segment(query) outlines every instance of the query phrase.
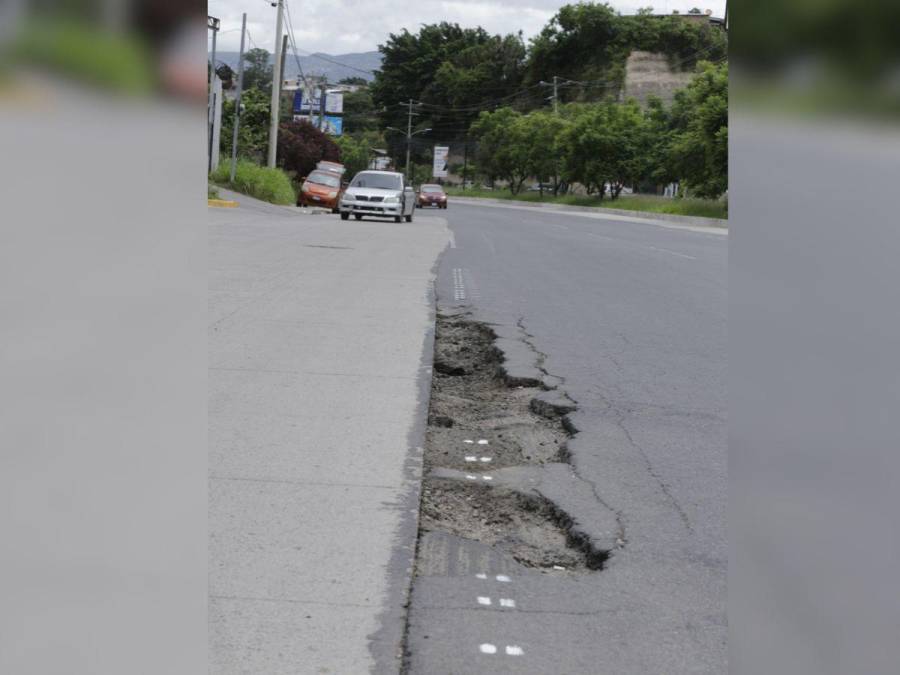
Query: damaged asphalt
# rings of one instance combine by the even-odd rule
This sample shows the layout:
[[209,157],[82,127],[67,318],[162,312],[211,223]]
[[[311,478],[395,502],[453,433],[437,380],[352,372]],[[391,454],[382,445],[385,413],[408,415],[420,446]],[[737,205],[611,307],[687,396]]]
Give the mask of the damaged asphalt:
[[[405,670],[410,673],[721,673],[727,671],[725,492],[725,321],[727,236],[628,223],[459,205],[445,213],[458,245],[442,255],[437,284],[438,310],[446,322],[476,326],[472,340],[458,335],[444,348],[438,322],[431,410],[427,435],[419,544],[407,629]],[[464,458],[474,456],[466,439],[496,445],[497,464],[488,468]],[[480,368],[465,360],[478,351],[491,357]],[[515,428],[517,436],[499,438]]]

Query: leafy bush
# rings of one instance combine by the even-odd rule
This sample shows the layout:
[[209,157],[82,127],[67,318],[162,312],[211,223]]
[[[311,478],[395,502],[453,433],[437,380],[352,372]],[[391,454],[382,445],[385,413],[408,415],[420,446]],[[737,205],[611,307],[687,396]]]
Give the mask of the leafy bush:
[[242,159],[237,162],[234,182],[229,182],[230,174],[230,162],[222,162],[212,176],[215,181],[236,191],[261,200],[280,205],[292,205],[296,203],[296,196],[289,177],[279,169],[271,169],[259,166],[247,160]]
[[339,161],[341,154],[340,149],[330,137],[315,127],[306,120],[282,123],[279,128],[277,153],[279,166],[301,178],[306,176],[315,169],[317,163],[322,160]]

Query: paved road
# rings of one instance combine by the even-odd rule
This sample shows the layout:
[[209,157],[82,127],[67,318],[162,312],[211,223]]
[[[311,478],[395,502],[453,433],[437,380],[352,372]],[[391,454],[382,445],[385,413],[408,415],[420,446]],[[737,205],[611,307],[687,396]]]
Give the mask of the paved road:
[[433,321],[431,292],[435,261],[448,242],[444,222],[406,224],[340,221],[336,216],[308,216],[239,196],[240,209],[210,209],[209,318],[209,593],[210,673],[350,673],[397,672],[414,542]]
[[[508,583],[469,575],[420,577],[415,580],[408,639],[411,672],[425,674],[502,672],[581,675],[601,673],[726,673],[726,269],[727,235],[527,209],[453,204],[438,216],[419,212],[419,223],[434,217],[448,218],[455,245],[443,255],[438,276],[438,308],[468,305],[479,319],[501,325],[507,333],[520,322],[538,350],[546,354],[545,369],[565,381],[562,387],[579,405],[572,419],[580,432],[570,444],[575,472],[594,487],[595,496],[619,516],[627,541],[603,570],[586,575],[543,574],[523,569]],[[478,595],[516,598],[516,609],[478,605]],[[584,528],[597,505],[582,501],[569,509]],[[494,645],[496,653],[482,653],[481,644]]]

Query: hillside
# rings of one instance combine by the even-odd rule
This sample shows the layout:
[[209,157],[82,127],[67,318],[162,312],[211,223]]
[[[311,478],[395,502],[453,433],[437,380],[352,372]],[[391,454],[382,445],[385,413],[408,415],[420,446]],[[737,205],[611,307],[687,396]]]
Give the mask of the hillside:
[[[306,56],[299,56],[300,64],[306,74],[324,75],[331,83],[347,77],[362,77],[370,81],[374,78],[372,71],[381,68],[381,54],[377,51],[332,55],[324,53],[316,53]],[[237,71],[239,52],[225,52],[217,52],[216,57],[217,62],[224,62]],[[285,78],[297,77],[298,71],[297,63],[290,51],[285,66]]]

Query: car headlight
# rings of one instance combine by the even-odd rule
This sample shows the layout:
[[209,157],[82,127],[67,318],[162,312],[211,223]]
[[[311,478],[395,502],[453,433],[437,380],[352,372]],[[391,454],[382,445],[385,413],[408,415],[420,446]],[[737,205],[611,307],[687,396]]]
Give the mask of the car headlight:
[[383,200],[385,204],[386,203],[399,203],[399,197],[393,196],[391,197],[387,197]]
[[342,197],[342,201],[347,201],[347,202],[355,200],[354,199],[354,195],[345,193]]
[[332,191],[328,193],[328,198],[336,198],[338,193],[336,192],[338,191]]

